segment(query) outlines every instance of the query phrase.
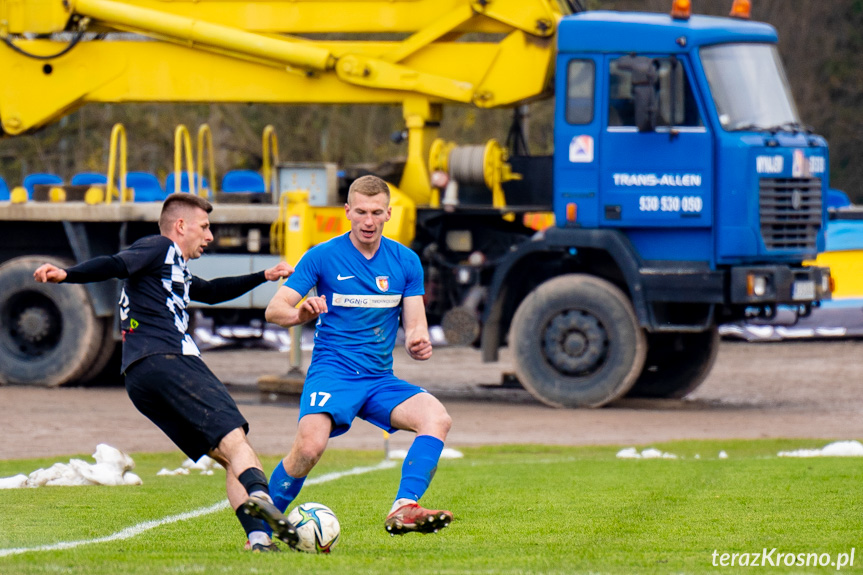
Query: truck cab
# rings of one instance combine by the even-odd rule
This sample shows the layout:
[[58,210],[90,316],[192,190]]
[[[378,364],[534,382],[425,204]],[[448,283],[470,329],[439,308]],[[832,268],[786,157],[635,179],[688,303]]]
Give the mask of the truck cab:
[[[828,145],[801,122],[777,52],[777,33],[771,25],[734,18],[592,11],[562,17],[558,33],[553,174],[553,204],[556,226],[532,238],[511,261],[518,276],[538,278],[514,311],[509,336],[520,382],[551,405],[597,405],[624,394],[655,397],[683,397],[704,380],[716,356],[718,323],[744,317],[773,317],[778,305],[790,305],[802,316],[830,294],[829,271],[800,264],[822,250],[827,213],[822,201],[828,189]],[[558,254],[543,260],[541,253]]]
[[[554,169],[556,186],[554,202],[556,221],[569,225],[624,230],[645,260],[702,261],[714,269],[721,266],[781,261],[794,262],[822,250],[826,213],[820,200],[828,188],[827,143],[801,123],[778,55],[776,31],[768,24],[702,16],[679,21],[662,14],[588,12],[563,18],[560,28],[557,68],[557,98]],[[651,102],[638,102],[639,62],[654,76],[646,88],[656,94]],[[647,125],[638,126],[637,108],[653,105]]]

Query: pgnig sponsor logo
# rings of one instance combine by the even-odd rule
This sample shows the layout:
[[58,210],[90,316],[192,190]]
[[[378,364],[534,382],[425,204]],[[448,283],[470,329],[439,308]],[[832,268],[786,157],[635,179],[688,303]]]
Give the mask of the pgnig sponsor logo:
[[374,308],[389,308],[398,306],[401,299],[401,294],[389,295],[365,295],[333,294],[333,298],[332,302],[334,306],[343,307]]
[[839,570],[846,567],[854,567],[856,548],[851,548],[850,552],[841,552],[834,554],[826,552],[785,552],[775,548],[761,550],[753,552],[723,552],[715,549],[712,554],[712,566],[717,567],[824,567]]

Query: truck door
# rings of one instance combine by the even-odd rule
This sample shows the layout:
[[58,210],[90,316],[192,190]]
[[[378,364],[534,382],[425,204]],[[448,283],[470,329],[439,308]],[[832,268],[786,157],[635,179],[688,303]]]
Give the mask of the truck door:
[[676,56],[651,57],[646,61],[653,66],[656,83],[652,83],[655,95],[654,130],[640,131],[637,125],[635,90],[632,67],[619,56],[606,56],[607,92],[604,104],[604,129],[599,143],[600,179],[599,226],[627,229],[627,234],[645,259],[713,261],[711,230],[713,207],[713,143],[690,78],[687,62]]
[[566,95],[556,99],[554,172],[555,188],[555,219],[558,225],[575,224],[587,227],[596,227],[599,177],[597,149],[596,145],[602,123],[596,88],[598,64],[601,60],[569,54],[558,55],[557,69],[566,73],[557,73],[556,93]]

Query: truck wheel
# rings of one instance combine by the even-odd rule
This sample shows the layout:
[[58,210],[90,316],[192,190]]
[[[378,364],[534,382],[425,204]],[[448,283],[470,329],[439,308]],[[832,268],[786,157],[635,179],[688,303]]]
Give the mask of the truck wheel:
[[632,397],[681,398],[693,391],[704,381],[715,363],[718,353],[720,338],[716,327],[703,332],[695,333],[656,333],[647,335],[648,350],[643,371],[627,395]]
[[46,262],[67,268],[71,262],[48,256],[29,256],[13,259],[0,266],[0,383],[56,386],[73,381],[82,376],[96,359],[103,340],[105,322],[95,317],[87,292],[81,284],[43,284],[34,282],[33,273],[37,267]]
[[509,341],[513,350],[516,374],[524,387],[541,402],[554,407],[599,407],[625,394],[641,372],[646,353],[646,342],[630,301],[622,291],[607,281],[587,275],[571,274],[557,277],[542,284],[528,295],[518,308],[512,322]]

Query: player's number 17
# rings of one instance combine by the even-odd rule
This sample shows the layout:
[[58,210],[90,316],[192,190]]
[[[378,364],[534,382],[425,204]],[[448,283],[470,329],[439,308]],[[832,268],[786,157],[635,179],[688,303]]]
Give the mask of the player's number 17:
[[[324,406],[331,396],[331,394],[326,392],[314,392],[310,394],[310,403],[312,407],[316,406],[316,405],[321,407]],[[318,398],[320,400],[318,403]]]

